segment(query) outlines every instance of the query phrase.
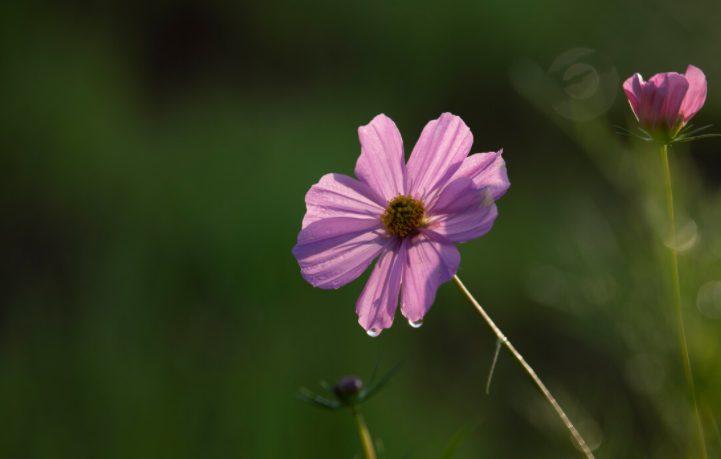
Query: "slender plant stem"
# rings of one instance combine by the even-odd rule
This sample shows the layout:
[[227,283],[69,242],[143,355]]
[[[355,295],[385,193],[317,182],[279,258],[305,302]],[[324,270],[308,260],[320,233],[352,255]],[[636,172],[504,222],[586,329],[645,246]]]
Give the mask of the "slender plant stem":
[[361,440],[365,454],[366,459],[376,459],[375,449],[374,448],[372,438],[358,405],[354,403],[351,408]]
[[534,382],[554,408],[561,419],[577,441],[581,449],[589,459],[594,459],[594,456],[582,437],[573,425],[557,402],[529,364],[524,359],[481,306],[466,288],[459,278],[454,275],[453,281],[461,292],[484,320],[496,336],[498,340],[504,344]]
[[666,193],[670,242],[669,247],[671,255],[671,269],[674,298],[680,344],[689,398],[692,404],[695,415],[699,446],[703,458],[707,459],[707,454],[702,423],[696,399],[695,389],[685,334],[682,311],[682,307],[678,266],[677,258],[674,209],[670,171],[667,150],[667,145],[662,145],[661,150],[665,173]]

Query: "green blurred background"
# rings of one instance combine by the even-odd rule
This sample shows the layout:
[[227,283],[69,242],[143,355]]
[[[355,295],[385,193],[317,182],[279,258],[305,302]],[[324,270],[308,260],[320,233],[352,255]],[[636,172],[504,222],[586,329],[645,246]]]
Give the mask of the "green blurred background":
[[[500,215],[490,234],[461,246],[460,277],[544,380],[600,458],[687,458],[695,445],[691,412],[686,399],[663,243],[665,210],[660,155],[654,146],[614,135],[612,125],[635,126],[620,84],[633,73],[683,72],[690,62],[706,72],[709,98],[693,122],[702,125],[721,121],[721,2],[644,0],[485,2],[189,1],[188,2],[8,1],[0,10],[0,458],[354,458],[362,451],[349,412],[321,412],[292,398],[300,385],[321,392],[317,382],[354,374],[367,379],[380,355],[383,370],[403,360],[405,367],[382,393],[364,406],[365,417],[386,458],[437,458],[454,433],[470,422],[479,423],[458,450],[456,458],[580,458],[558,417],[508,354],[501,354],[489,397],[483,393],[495,338],[451,283],[442,286],[422,329],[411,329],[398,312],[394,327],[372,339],[358,326],[354,305],[368,274],[335,292],[316,289],[304,282],[291,252],[305,211],[304,193],[327,172],[351,174],[360,151],[356,128],[382,112],[397,122],[408,154],[425,124],[447,110],[461,116],[474,133],[473,152],[504,150],[512,187],[498,203]],[[688,338],[710,457],[721,458],[721,233],[721,141],[712,139],[671,148],[679,232],[681,279]]]

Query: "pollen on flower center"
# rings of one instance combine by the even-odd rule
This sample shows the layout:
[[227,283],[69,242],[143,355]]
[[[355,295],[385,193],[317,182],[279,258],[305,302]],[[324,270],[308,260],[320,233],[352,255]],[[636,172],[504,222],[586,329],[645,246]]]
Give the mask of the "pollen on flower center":
[[414,199],[409,195],[400,195],[387,203],[390,203],[380,218],[389,234],[396,235],[404,237],[417,228],[422,225],[425,217],[425,211],[423,202]]

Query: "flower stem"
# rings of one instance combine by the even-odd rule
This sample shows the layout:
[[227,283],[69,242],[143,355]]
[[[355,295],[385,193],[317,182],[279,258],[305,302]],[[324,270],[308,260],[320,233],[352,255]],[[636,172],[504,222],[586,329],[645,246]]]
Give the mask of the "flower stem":
[[361,440],[364,450],[366,459],[376,459],[376,456],[371,435],[366,424],[359,407],[357,404],[353,404],[351,408]]
[[453,281],[461,292],[484,320],[496,336],[498,340],[504,344],[534,382],[554,408],[561,419],[577,441],[581,449],[589,459],[594,459],[594,456],[584,440],[568,418],[560,406],[529,364],[524,359],[481,306],[466,288],[459,278],[454,275]]
[[673,197],[669,164],[667,150],[667,145],[662,145],[661,150],[665,174],[666,192],[670,241],[669,247],[671,254],[671,267],[674,298],[680,344],[689,398],[695,413],[696,424],[698,436],[699,446],[703,458],[707,459],[707,454],[704,436],[703,429],[696,399],[695,389],[684,328],[683,319],[676,245],[675,223]]

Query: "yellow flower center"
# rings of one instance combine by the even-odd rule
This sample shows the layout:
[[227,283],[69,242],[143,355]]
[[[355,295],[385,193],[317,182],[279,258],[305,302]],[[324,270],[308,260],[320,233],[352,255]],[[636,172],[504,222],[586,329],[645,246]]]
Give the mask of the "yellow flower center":
[[406,195],[400,195],[389,202],[388,200],[389,205],[383,214],[380,218],[389,234],[396,235],[404,237],[417,228],[424,224],[425,212],[423,202],[413,199],[410,195]]

